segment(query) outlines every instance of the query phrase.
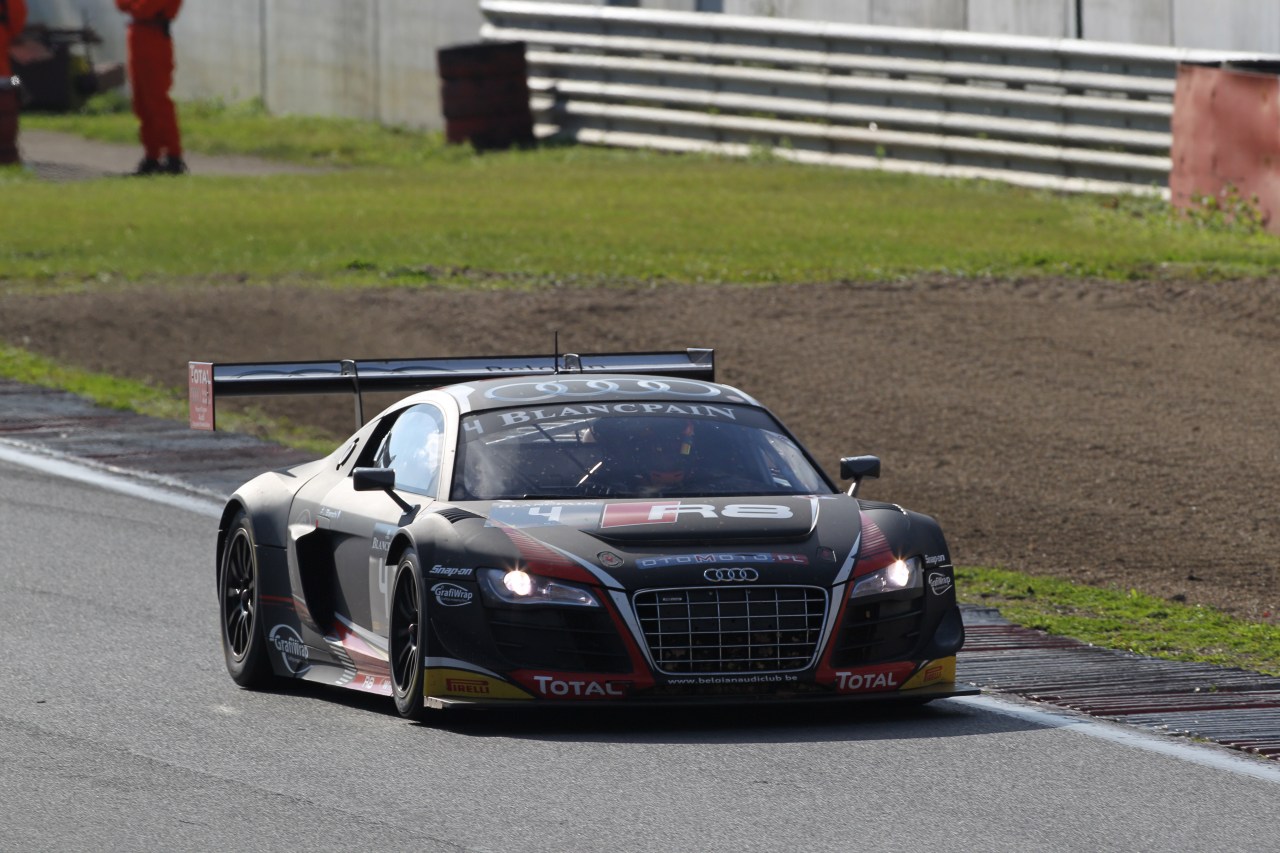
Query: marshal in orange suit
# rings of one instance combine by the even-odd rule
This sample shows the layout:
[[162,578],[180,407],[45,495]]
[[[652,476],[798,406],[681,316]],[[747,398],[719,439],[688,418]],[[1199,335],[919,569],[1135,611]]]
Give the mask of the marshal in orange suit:
[[0,165],[12,165],[20,162],[17,144],[19,105],[18,92],[10,80],[12,72],[9,54],[10,43],[17,39],[25,27],[27,12],[25,0],[0,0]]
[[180,9],[182,0],[116,0],[117,8],[130,16],[127,36],[128,58],[127,68],[132,88],[133,109],[140,123],[140,137],[145,155],[134,174],[140,175],[165,174],[181,174],[186,172],[176,111],[169,94],[173,79],[174,53],[170,27]]

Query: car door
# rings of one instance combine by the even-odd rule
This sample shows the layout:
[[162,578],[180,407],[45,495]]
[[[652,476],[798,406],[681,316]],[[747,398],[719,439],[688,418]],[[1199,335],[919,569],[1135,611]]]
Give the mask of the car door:
[[[357,625],[385,637],[386,630],[389,571],[385,560],[396,531],[418,513],[406,511],[384,492],[355,492],[350,472],[334,483],[323,498],[316,517],[318,525],[327,530],[336,576],[335,610]],[[445,418],[437,406],[425,403],[411,406],[394,415],[394,421],[373,450],[361,456],[359,465],[390,469],[396,472],[396,489],[407,504],[423,510],[436,500],[441,479]]]

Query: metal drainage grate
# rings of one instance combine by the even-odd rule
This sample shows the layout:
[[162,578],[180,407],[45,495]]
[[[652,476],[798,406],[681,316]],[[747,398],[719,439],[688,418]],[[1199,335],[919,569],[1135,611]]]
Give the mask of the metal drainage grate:
[[1261,755],[1280,758],[1280,679],[1243,670],[1198,663],[1167,661],[1095,646],[1010,624],[993,624],[966,608],[966,644],[958,658],[958,678],[992,691],[1055,704],[1095,716],[1138,725],[1163,733],[1201,738]]

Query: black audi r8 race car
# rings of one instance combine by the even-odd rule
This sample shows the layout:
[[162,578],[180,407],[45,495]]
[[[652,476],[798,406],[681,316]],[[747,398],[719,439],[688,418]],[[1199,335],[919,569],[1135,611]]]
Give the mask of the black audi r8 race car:
[[[920,701],[977,692],[955,681],[955,656],[964,640],[950,552],[936,521],[896,505],[858,499],[858,483],[879,474],[880,460],[866,456],[841,459],[841,477],[854,482],[847,492],[837,488],[788,430],[746,392],[715,382],[711,350],[681,352],[254,364],[190,363],[192,426],[214,429],[216,399],[232,395],[355,392],[358,430],[327,457],[295,468],[262,474],[239,488],[227,503],[217,535],[217,581],[224,655],[232,680],[245,687],[268,687],[277,678],[296,678],[392,696],[401,715],[418,718],[429,708],[526,703],[671,703],[891,699]],[[424,388],[363,423],[361,392]]]

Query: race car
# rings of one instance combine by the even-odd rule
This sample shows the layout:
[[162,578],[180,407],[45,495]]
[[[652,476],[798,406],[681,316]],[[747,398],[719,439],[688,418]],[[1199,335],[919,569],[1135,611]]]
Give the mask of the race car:
[[[880,475],[876,456],[841,459],[842,491],[770,411],[742,390],[714,382],[714,353],[706,349],[666,352],[245,364],[190,363],[192,427],[214,429],[217,399],[234,395],[354,392],[358,429],[329,455],[308,464],[263,474],[240,487],[226,503],[217,535],[216,576],[224,657],[232,680],[245,687],[266,688],[278,679],[295,678],[391,696],[400,715],[421,720],[431,709],[535,703],[667,704],[893,700],[920,702],[978,692],[956,681],[956,655],[964,640],[950,552],[939,525],[929,516],[856,497],[860,482]],[[362,392],[421,389],[364,422]]]

